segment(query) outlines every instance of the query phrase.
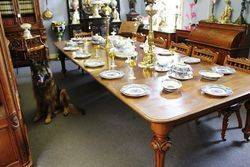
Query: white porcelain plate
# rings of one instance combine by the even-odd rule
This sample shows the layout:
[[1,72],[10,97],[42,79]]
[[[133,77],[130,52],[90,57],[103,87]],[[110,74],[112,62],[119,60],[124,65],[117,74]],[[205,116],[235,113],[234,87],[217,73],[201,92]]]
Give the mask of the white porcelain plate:
[[201,91],[206,94],[219,97],[224,97],[229,96],[233,93],[232,89],[224,86],[225,85],[219,85],[215,84],[213,85],[206,85],[201,88]]
[[217,80],[223,76],[223,74],[218,73],[208,70],[202,70],[198,72],[200,73],[198,74],[200,74],[202,78],[210,80]]
[[168,50],[163,48],[156,47],[155,50],[156,53],[161,56],[170,56],[171,54],[172,53]]
[[180,80],[184,80],[182,81],[187,80],[193,79],[193,75],[188,75],[182,76],[177,74],[173,72],[168,72],[168,76],[175,79]]
[[64,47],[63,50],[68,51],[75,51],[79,49],[79,47]]
[[182,83],[180,81],[173,79],[164,79],[166,80],[162,81],[162,86],[164,90],[171,92],[175,91],[181,88],[182,87]]
[[[117,58],[123,59],[127,59],[128,57],[128,53],[124,52],[117,51],[116,53],[115,53]],[[133,58],[138,56],[138,52],[134,52],[129,55],[129,56],[133,57]]]
[[91,53],[81,52],[82,51],[77,51],[73,53],[74,59],[85,59],[91,57]]
[[234,74],[236,71],[235,69],[230,67],[224,66],[214,66],[213,68],[212,66],[212,71],[226,75]]
[[101,67],[105,65],[105,62],[101,60],[95,59],[89,59],[85,61],[84,64],[86,67],[94,68]]
[[104,79],[109,79],[109,80],[122,78],[124,76],[124,72],[123,71],[113,70],[106,70],[108,71],[104,71],[100,73],[100,77]]
[[145,96],[150,94],[150,89],[147,85],[141,84],[129,84],[124,86],[123,86],[120,91],[121,91],[121,93],[127,96],[132,97],[140,97]]
[[186,56],[186,57],[181,58],[182,61],[187,64],[196,64],[201,62],[201,60],[199,58],[191,57]]

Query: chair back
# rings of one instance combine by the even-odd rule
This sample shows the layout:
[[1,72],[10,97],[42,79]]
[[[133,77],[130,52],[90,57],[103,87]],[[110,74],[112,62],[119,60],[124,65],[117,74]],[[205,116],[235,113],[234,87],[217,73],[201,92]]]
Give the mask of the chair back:
[[250,73],[250,59],[244,58],[232,58],[228,55],[225,59],[224,64],[225,66],[229,66],[238,70],[244,71],[245,72]]
[[218,52],[213,52],[210,50],[206,48],[204,49],[200,49],[196,47],[194,47],[192,53],[191,57],[192,56],[193,57],[200,58],[201,60],[201,61],[209,63],[213,63],[212,64],[217,62],[219,54]]
[[119,32],[118,34],[125,37],[132,37],[132,34],[137,33],[140,23],[137,21],[126,21],[122,22],[122,23],[120,27]]
[[167,39],[163,39],[162,37],[158,37],[154,39],[155,46],[162,48],[167,48]]
[[143,42],[143,44],[146,40],[146,35],[141,33],[133,33],[132,38],[134,40],[138,41],[139,42]]
[[91,32],[73,32],[74,39],[75,38],[79,38],[90,37],[94,34]]
[[187,55],[185,56],[189,56],[191,54],[192,46],[189,46],[184,43],[176,43],[172,41],[170,47],[170,49],[175,49],[176,52],[182,54]]

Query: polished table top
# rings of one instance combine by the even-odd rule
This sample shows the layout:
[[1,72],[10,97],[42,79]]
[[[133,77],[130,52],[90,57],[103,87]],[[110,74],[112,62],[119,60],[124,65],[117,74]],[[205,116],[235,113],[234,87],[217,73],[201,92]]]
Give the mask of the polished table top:
[[[239,71],[232,75],[227,75],[216,81],[207,81],[200,78],[199,71],[203,69],[210,69],[213,65],[203,63],[191,65],[194,71],[194,77],[192,80],[182,81],[183,86],[180,91],[172,93],[163,93],[161,83],[164,78],[166,78],[165,73],[159,73],[157,72],[144,70],[138,67],[135,70],[136,80],[128,80],[128,68],[123,59],[116,59],[117,69],[124,71],[126,75],[122,79],[114,80],[107,80],[100,78],[99,73],[107,68],[107,65],[101,68],[91,69],[93,68],[86,68],[83,64],[85,60],[81,59],[74,59],[72,52],[64,51],[65,42],[56,42],[54,45],[70,59],[94,77],[98,82],[104,86],[117,97],[150,122],[161,123],[167,123],[176,121],[190,117],[193,115],[209,111],[216,110],[227,105],[231,105],[244,99],[249,98],[250,90],[250,74]],[[121,87],[129,83],[139,83],[148,85],[152,90],[150,95],[142,98],[132,98],[124,96],[120,92]],[[221,98],[209,96],[201,93],[201,87],[207,84],[222,84],[232,89],[234,93],[230,96]],[[140,62],[142,58],[143,50],[139,47],[139,43],[136,43],[138,52],[139,52],[138,62]],[[99,51],[100,56],[101,54],[102,59],[106,61],[107,59],[103,50]]]

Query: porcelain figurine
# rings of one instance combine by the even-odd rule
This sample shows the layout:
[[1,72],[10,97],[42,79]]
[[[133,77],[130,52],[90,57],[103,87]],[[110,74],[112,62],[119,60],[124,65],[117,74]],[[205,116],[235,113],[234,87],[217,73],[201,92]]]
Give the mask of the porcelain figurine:
[[30,33],[31,28],[31,24],[27,23],[25,23],[21,25],[21,27],[24,31],[23,34],[23,38],[27,39],[32,38],[31,31]]
[[71,2],[71,6],[74,11],[72,15],[72,24],[80,24],[80,14],[78,10],[79,8],[79,1],[78,0],[74,0]]
[[220,19],[220,23],[224,24],[231,23],[232,12],[233,10],[231,6],[231,0],[225,0],[226,4],[226,7]]

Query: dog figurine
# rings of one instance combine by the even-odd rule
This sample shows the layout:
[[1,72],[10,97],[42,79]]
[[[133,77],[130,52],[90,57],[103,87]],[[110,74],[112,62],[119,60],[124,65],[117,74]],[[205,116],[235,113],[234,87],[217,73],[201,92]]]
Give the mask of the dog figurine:
[[53,114],[57,114],[56,110],[61,109],[63,112],[64,116],[67,116],[72,110],[77,111],[75,107],[69,102],[69,97],[65,89],[59,89],[54,79],[51,71],[48,66],[48,62],[36,62],[32,60],[30,62],[30,67],[31,69],[33,86],[34,94],[36,100],[37,106],[37,111],[35,116],[33,119],[34,123],[45,117],[45,124],[47,124],[51,123]]

